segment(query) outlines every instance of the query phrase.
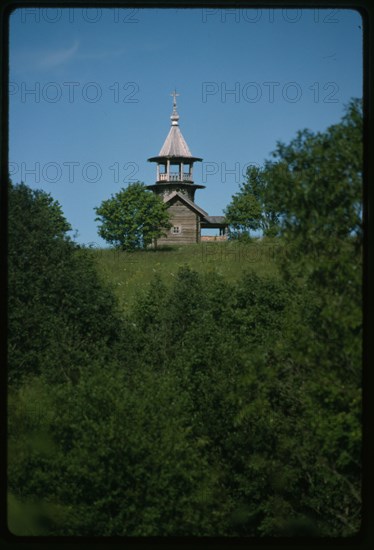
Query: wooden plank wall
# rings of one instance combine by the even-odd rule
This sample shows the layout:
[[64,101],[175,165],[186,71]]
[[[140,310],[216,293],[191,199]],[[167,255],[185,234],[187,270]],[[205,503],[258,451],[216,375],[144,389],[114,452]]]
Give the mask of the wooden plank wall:
[[177,199],[169,208],[169,211],[171,215],[171,223],[175,226],[181,227],[181,233],[177,234],[173,234],[171,229],[168,233],[168,238],[161,238],[157,240],[157,245],[178,244],[187,244],[196,243],[200,233],[198,225],[197,226],[199,220],[197,214],[183,203]]

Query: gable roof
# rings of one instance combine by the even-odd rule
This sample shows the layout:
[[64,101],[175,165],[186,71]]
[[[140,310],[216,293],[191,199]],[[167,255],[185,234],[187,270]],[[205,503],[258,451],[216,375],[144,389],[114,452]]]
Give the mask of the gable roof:
[[178,198],[197,213],[204,219],[208,217],[208,213],[201,208],[197,205],[191,200],[180,192],[175,191],[165,198],[164,201],[165,203],[169,202],[176,197]]

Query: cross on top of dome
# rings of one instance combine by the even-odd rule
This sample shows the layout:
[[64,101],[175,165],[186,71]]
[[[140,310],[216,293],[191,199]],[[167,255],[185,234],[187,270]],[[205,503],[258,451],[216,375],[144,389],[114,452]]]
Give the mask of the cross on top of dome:
[[170,95],[173,96],[173,112],[170,118],[171,118],[172,121],[172,125],[178,125],[179,116],[176,109],[177,109],[177,106],[176,97],[180,95],[181,94],[177,93],[175,89],[174,90]]
[[176,97],[180,95],[180,94],[176,92],[176,89],[174,89],[174,91],[169,95],[173,96],[173,106],[176,107]]
[[191,163],[198,161],[202,161],[202,159],[198,157],[193,157],[185,140],[181,132],[179,124],[179,115],[177,111],[177,104],[176,99],[180,94],[175,90],[170,94],[173,98],[173,111],[171,117],[171,126],[168,134],[158,156],[152,157],[148,159],[151,162],[163,163],[168,159],[173,162],[182,162],[185,160]]

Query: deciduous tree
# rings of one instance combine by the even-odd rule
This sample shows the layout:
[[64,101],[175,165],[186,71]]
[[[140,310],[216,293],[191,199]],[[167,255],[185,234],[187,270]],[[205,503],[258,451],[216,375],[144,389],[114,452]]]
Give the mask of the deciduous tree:
[[100,206],[95,209],[97,216],[96,220],[100,222],[99,235],[105,240],[111,244],[124,250],[144,249],[156,239],[166,234],[165,230],[171,228],[167,206],[155,195],[145,188],[144,184],[136,182],[123,189],[110,198],[102,202]]

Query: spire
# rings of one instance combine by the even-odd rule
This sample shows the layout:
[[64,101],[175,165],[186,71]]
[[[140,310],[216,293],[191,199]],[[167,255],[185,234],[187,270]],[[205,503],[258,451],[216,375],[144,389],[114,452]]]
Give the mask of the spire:
[[177,106],[176,97],[180,95],[181,94],[177,93],[175,89],[174,90],[170,95],[173,96],[173,111],[171,117],[170,117],[172,121],[172,126],[178,126],[179,114],[178,116],[177,110]]
[[202,159],[197,157],[193,157],[185,140],[181,132],[178,121],[179,121],[179,115],[177,111],[177,103],[176,99],[180,94],[175,90],[170,94],[173,98],[173,110],[170,117],[171,121],[171,127],[163,145],[157,157],[152,157],[148,159],[151,162],[156,162],[165,161],[165,159],[172,159],[174,163],[177,158],[181,161],[186,158],[189,162],[202,161]]
[[178,122],[179,120],[179,116],[177,110],[177,106],[176,97],[181,95],[174,90],[170,95],[173,97],[173,111],[170,117],[171,121],[171,127],[169,133],[159,154],[159,156],[171,156],[189,158],[192,156],[187,144],[184,139],[180,130]]

